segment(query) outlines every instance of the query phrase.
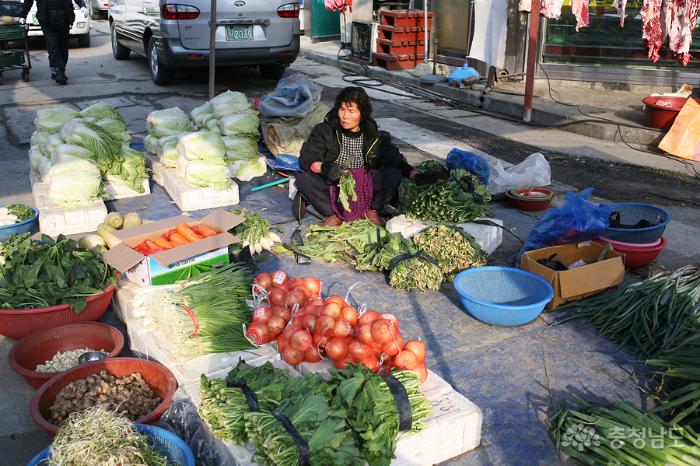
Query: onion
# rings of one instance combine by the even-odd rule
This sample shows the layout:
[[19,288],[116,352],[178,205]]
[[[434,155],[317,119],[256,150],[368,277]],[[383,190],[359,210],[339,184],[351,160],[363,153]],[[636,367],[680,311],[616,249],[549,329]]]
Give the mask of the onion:
[[267,323],[269,319],[272,315],[272,311],[269,307],[261,305],[256,308],[253,312],[252,316],[252,320],[264,323]]
[[361,360],[360,363],[361,364],[367,368],[375,372],[378,372],[380,368],[379,362],[377,358],[373,355],[369,355]]
[[347,356],[348,350],[348,345],[347,341],[343,338],[333,338],[325,344],[324,350],[329,358],[335,361],[339,360]]
[[318,348],[323,349],[329,340],[329,335],[333,332],[327,331],[323,331],[317,326],[314,332],[313,337],[313,345]]
[[303,278],[304,286],[307,291],[307,296],[312,297],[317,297],[320,295],[321,285],[321,281],[317,278],[313,277]]
[[263,273],[265,272],[261,273],[254,279],[253,283],[258,285],[266,290],[269,290],[272,284],[272,276],[268,273]]
[[338,304],[338,306],[342,308],[343,306],[347,305],[347,304],[344,299],[337,295],[331,295],[325,300],[326,304],[330,303],[334,303]]
[[285,334],[281,334],[277,339],[277,345],[278,351],[279,353],[283,353],[284,349],[286,348],[288,344],[288,339],[283,335]]
[[304,303],[306,299],[302,291],[298,290],[293,290],[286,294],[286,296],[284,305],[291,309],[295,304],[300,306]]
[[278,336],[285,329],[286,323],[283,318],[277,315],[272,315],[267,322],[268,328],[273,338]]
[[316,363],[322,361],[322,358],[317,348],[312,346],[310,348],[305,351],[304,356],[305,361],[311,363]]
[[378,319],[372,323],[371,331],[374,341],[381,344],[385,344],[389,342],[394,338],[394,334],[391,327],[392,325],[390,321],[383,319]]
[[341,310],[340,317],[347,322],[353,327],[357,325],[359,317],[357,311],[353,307],[349,306],[344,306]]
[[328,301],[321,312],[321,315],[326,315],[332,317],[334,320],[340,317],[341,306],[334,302],[328,303]]
[[285,323],[289,322],[289,321],[291,317],[291,311],[285,307],[281,305],[273,305],[275,306],[271,306],[272,314],[281,317],[285,322]]
[[334,362],[336,368],[339,369],[345,369],[349,363],[352,363],[352,360],[347,356],[344,357],[335,361]]
[[363,324],[356,328],[355,334],[357,339],[362,343],[369,346],[374,344],[374,340],[372,336],[371,328],[372,324],[368,322],[367,324]]
[[369,310],[361,315],[358,320],[359,324],[371,323],[380,318],[381,318],[381,313],[380,315],[377,311]]
[[332,330],[335,326],[335,320],[331,317],[326,315],[322,315],[317,318],[316,323],[316,330],[324,331],[328,330]]
[[426,346],[422,341],[418,340],[409,340],[404,347],[404,350],[408,350],[415,354],[417,359],[419,363],[425,362],[426,358]]
[[290,339],[290,346],[295,349],[301,352],[305,352],[312,344],[312,336],[307,331],[302,329],[297,331],[293,333]]
[[312,313],[307,313],[302,317],[301,322],[304,329],[310,333],[313,333],[315,329],[318,316]]
[[285,306],[286,292],[279,288],[273,288],[270,292],[269,296],[269,300],[271,304],[279,306]]
[[412,370],[416,369],[419,363],[415,354],[410,351],[406,350],[399,353],[394,360],[394,363],[398,369]]
[[299,351],[290,346],[286,348],[282,354],[284,361],[288,364],[293,366],[298,364],[304,361],[304,352]]
[[398,355],[404,345],[404,341],[401,335],[397,335],[396,337],[387,343],[382,346],[382,352],[392,357]]
[[284,284],[287,280],[288,276],[286,272],[282,270],[278,270],[272,273],[272,280],[273,284],[280,285]]
[[425,381],[428,377],[428,372],[426,367],[425,364],[419,364],[414,371],[415,372],[419,375],[421,383],[425,382]]
[[246,335],[254,344],[259,345],[265,344],[269,342],[271,338],[270,332],[266,324],[259,322],[252,322],[248,327],[246,331]]
[[354,362],[360,363],[364,358],[369,357],[373,357],[372,350],[368,346],[357,340],[352,339],[348,346],[348,353]]
[[337,320],[333,330],[334,335],[341,338],[349,336],[352,332],[352,328],[350,324],[340,318],[339,320]]

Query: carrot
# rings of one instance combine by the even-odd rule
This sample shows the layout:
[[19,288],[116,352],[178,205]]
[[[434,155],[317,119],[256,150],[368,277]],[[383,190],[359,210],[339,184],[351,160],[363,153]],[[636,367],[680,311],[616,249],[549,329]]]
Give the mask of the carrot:
[[203,224],[195,224],[190,227],[198,234],[206,238],[210,237],[215,236],[221,232],[207,225]]
[[172,244],[162,236],[158,236],[160,237],[156,237],[153,241],[159,246],[167,250],[167,249],[171,249],[175,246]]
[[145,241],[144,241],[133,247],[133,249],[145,256],[149,256],[152,253],[148,247],[146,246]]
[[189,244],[189,243],[183,236],[176,232],[174,232],[170,237],[169,239],[172,244],[176,247],[182,245]]
[[182,223],[177,225],[176,229],[178,233],[182,235],[187,241],[192,242],[197,241],[202,238],[198,235],[186,224]]
[[153,252],[151,253],[156,253],[164,251],[165,249],[161,247],[157,244],[154,242],[150,240],[145,240],[146,246]]
[[171,238],[174,233],[176,233],[176,229],[172,228],[174,229],[169,230],[161,235],[168,241],[171,241]]

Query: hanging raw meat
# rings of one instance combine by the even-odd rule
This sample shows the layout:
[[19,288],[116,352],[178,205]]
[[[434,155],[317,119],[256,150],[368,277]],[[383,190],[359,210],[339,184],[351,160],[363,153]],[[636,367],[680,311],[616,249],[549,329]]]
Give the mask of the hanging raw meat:
[[616,0],[615,2],[615,6],[617,11],[620,16],[620,26],[624,29],[624,25],[626,13],[626,6],[627,0]]
[[571,4],[572,12],[575,16],[577,20],[576,31],[579,31],[580,28],[585,27],[589,25],[589,9],[588,0],[572,0]]
[[[550,19],[554,19],[556,20],[560,18],[563,0],[541,0],[541,14]],[[531,12],[531,0],[519,0],[519,11]]]
[[682,65],[687,66],[692,57],[689,52],[692,39],[692,32],[696,25],[698,14],[700,10],[700,0],[673,0],[671,23],[669,34],[670,37],[669,44],[670,49],[675,52],[677,58]]
[[[663,44],[664,40],[660,18],[662,5],[662,0],[644,0],[643,6],[641,12],[642,22],[643,20],[642,36],[643,42],[648,51],[648,57],[655,63],[660,59],[659,51]],[[679,0],[666,0],[675,2]]]

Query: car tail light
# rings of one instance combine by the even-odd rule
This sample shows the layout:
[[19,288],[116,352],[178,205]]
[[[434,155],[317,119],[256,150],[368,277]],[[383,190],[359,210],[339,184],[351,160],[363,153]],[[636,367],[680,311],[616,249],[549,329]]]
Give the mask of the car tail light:
[[300,14],[300,3],[290,3],[280,6],[277,11],[279,16],[283,18],[298,18]]
[[187,5],[173,4],[163,4],[161,12],[162,18],[168,20],[190,20],[195,19],[200,15],[200,10],[195,7]]

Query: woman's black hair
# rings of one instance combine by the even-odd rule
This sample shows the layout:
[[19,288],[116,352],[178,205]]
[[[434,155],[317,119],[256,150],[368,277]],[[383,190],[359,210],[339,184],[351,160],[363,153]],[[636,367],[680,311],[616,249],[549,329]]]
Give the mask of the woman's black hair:
[[364,122],[371,118],[372,114],[372,107],[370,99],[365,90],[360,87],[345,87],[338,95],[335,102],[334,112],[336,115],[343,103],[355,103],[357,106],[361,114],[361,122]]

